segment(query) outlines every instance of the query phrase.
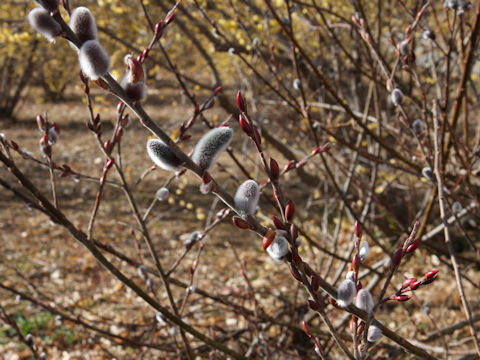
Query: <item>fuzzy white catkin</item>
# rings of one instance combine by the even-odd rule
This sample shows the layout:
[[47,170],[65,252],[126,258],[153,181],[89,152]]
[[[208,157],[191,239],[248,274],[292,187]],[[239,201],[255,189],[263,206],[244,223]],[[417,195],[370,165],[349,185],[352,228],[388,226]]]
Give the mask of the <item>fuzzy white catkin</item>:
[[361,289],[357,294],[355,305],[360,309],[368,313],[372,311],[374,305],[372,297],[369,291],[365,289]]
[[89,40],[97,40],[98,38],[97,28],[95,20],[92,14],[88,8],[84,7],[77,7],[73,12],[70,18],[69,25],[72,30],[78,37],[82,43]]
[[382,330],[376,326],[372,325],[371,325],[368,330],[367,340],[373,343],[377,341],[381,338],[382,334]]
[[354,271],[349,271],[346,275],[346,279],[349,280],[353,281],[354,279]]
[[361,246],[359,250],[359,255],[361,262],[363,262],[368,258],[369,252],[369,245],[367,241],[364,241]]
[[281,236],[277,236],[270,245],[267,249],[267,253],[275,260],[277,261],[281,261],[284,256],[288,254],[289,251],[287,239]]
[[400,89],[396,88],[392,91],[391,96],[392,103],[396,106],[397,106],[401,104],[403,99],[403,93]]
[[163,201],[167,199],[169,197],[170,193],[167,187],[162,187],[161,188],[157,190],[156,195],[157,200],[159,201]]
[[203,169],[206,170],[210,168],[215,162],[220,153],[225,150],[231,141],[233,136],[233,130],[228,127],[219,127],[211,130],[200,139],[196,146],[192,156],[192,160]]
[[178,171],[182,162],[178,159],[171,149],[160,140],[158,139],[152,139],[147,141],[147,152],[151,159],[156,165],[165,170],[170,171]]
[[346,307],[350,305],[353,301],[353,299],[355,295],[356,289],[355,285],[353,281],[349,279],[347,279],[340,283],[339,287],[337,291],[337,304],[341,307]]
[[253,180],[248,180],[241,184],[236,193],[234,198],[235,208],[242,214],[254,214],[259,200],[260,192],[258,184]]
[[58,22],[52,18],[48,12],[42,8],[38,7],[30,11],[27,17],[29,22],[32,27],[49,41],[53,43],[62,31],[60,24],[56,23]]
[[87,40],[81,47],[79,53],[79,60],[81,69],[84,74],[92,80],[96,80],[100,77],[104,75],[109,71],[110,65],[110,60],[108,55],[98,41],[94,40]]

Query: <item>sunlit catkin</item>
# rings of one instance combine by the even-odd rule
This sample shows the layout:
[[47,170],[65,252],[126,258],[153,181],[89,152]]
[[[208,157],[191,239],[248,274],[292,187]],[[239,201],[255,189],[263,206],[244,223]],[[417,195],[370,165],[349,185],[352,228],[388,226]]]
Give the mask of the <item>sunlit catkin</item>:
[[79,60],[81,69],[84,74],[92,80],[96,80],[107,73],[108,73],[110,66],[110,60],[108,55],[98,41],[94,40],[87,40],[81,47],[79,53]]
[[30,11],[27,17],[29,22],[32,27],[49,41],[53,43],[62,32],[60,24],[58,24],[56,20],[52,18],[48,12],[42,8],[38,7]]
[[204,170],[209,169],[215,162],[221,152],[225,150],[231,141],[233,134],[233,130],[228,127],[219,127],[211,130],[200,139],[195,148],[192,159],[198,166]]
[[78,37],[82,43],[91,40],[97,40],[98,36],[97,32],[97,28],[95,20],[92,14],[88,8],[84,7],[77,7],[73,12],[70,18],[69,25],[72,30]]
[[253,180],[248,180],[241,184],[236,193],[234,198],[235,206],[236,210],[243,214],[254,214],[259,200],[260,192],[258,184]]
[[182,161],[178,159],[171,149],[160,140],[156,139],[152,139],[147,141],[147,145],[146,146],[148,154],[154,163],[161,168],[168,171],[175,171],[179,170]]

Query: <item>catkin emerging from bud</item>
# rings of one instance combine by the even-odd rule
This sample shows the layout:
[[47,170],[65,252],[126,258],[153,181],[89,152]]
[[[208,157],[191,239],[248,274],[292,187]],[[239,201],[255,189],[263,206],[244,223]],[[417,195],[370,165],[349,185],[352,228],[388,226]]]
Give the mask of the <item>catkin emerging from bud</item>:
[[61,26],[53,19],[47,11],[41,8],[35,8],[29,12],[28,16],[28,20],[31,26],[44,37],[51,42],[54,42],[55,40],[62,32]]
[[220,153],[226,149],[232,139],[233,131],[230,127],[220,127],[211,130],[200,139],[196,146],[192,156],[192,160],[204,170],[209,169],[215,162]]
[[349,279],[345,279],[339,286],[337,293],[337,304],[341,307],[346,307],[350,305],[353,301],[353,299],[355,295],[356,289],[355,285],[353,281]]
[[98,41],[94,40],[89,40],[84,43],[80,48],[79,57],[80,66],[83,73],[92,80],[96,80],[100,77],[106,74],[109,70],[110,64],[110,60],[108,55]]
[[355,305],[360,309],[368,313],[372,311],[374,305],[372,297],[369,291],[365,289],[361,289],[358,293],[356,298]]
[[89,40],[98,40],[97,28],[95,20],[92,14],[88,8],[84,7],[77,7],[73,12],[70,19],[69,24],[72,30],[78,37],[82,43]]
[[381,338],[382,334],[382,330],[376,326],[372,325],[371,325],[368,330],[367,340],[373,343],[377,341]]
[[235,204],[235,208],[242,214],[254,214],[259,200],[260,192],[258,184],[253,180],[248,180],[241,184],[236,193],[234,199]]
[[281,261],[285,255],[287,255],[289,251],[288,243],[287,239],[281,236],[277,236],[270,245],[267,249],[268,254],[275,260],[277,261]]
[[359,255],[361,262],[363,262],[368,258],[369,252],[369,245],[367,241],[364,241],[361,246],[359,250]]
[[139,101],[144,99],[146,97],[147,91],[145,83],[145,75],[142,64],[138,60],[134,58],[130,55],[125,56],[125,62],[127,66],[127,71],[124,77],[121,82],[121,85],[124,90],[129,98],[135,101]]
[[171,149],[160,140],[156,139],[152,139],[147,141],[147,146],[146,144],[148,154],[154,163],[161,168],[168,171],[177,171],[181,167],[182,161],[178,159]]

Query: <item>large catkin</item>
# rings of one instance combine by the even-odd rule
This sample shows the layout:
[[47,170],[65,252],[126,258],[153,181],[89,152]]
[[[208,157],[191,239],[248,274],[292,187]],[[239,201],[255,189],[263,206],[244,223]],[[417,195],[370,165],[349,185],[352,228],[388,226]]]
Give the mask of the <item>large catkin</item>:
[[32,27],[49,41],[53,43],[60,34],[61,34],[62,30],[60,24],[58,24],[56,20],[52,18],[48,12],[42,8],[38,7],[30,11],[27,17],[29,22]]
[[175,171],[179,170],[182,163],[182,161],[176,157],[172,150],[159,139],[152,139],[147,141],[147,152],[151,159],[156,165],[165,170],[170,171]]
[[108,55],[98,41],[94,40],[89,40],[84,43],[81,47],[79,53],[79,60],[81,69],[84,74],[92,80],[96,80],[107,73],[108,73],[110,66],[110,60]]
[[260,193],[259,187],[257,183],[253,180],[248,180],[241,184],[236,193],[234,199],[235,207],[237,211],[242,214],[254,214],[256,210],[259,199]]
[[72,30],[78,37],[82,43],[83,43],[89,40],[98,40],[97,28],[95,20],[92,14],[88,8],[84,7],[77,7],[73,12],[69,21],[69,25]]
[[231,141],[233,136],[233,130],[228,127],[220,127],[211,130],[200,139],[195,148],[192,159],[196,164],[204,170],[209,169],[215,162],[221,152],[225,150]]

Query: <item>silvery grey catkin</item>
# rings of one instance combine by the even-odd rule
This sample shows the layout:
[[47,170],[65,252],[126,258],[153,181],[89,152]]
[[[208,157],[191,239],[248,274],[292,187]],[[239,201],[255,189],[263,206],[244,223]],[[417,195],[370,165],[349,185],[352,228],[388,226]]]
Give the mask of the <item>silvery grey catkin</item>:
[[147,145],[146,146],[148,154],[154,163],[161,168],[168,171],[175,171],[179,170],[182,163],[182,161],[176,157],[172,150],[159,139],[152,139],[147,141]]
[[341,307],[346,307],[352,304],[354,296],[355,296],[356,288],[355,284],[352,280],[348,279],[346,279],[340,284],[338,289],[337,292],[337,304]]
[[231,141],[233,136],[233,130],[228,127],[219,127],[211,130],[200,139],[195,148],[192,158],[193,161],[204,170],[209,169],[215,162],[220,153],[225,150]]
[[357,294],[355,305],[360,309],[370,314],[373,309],[374,303],[373,304],[373,299],[369,291],[365,289],[361,289]]
[[377,341],[381,338],[382,334],[382,330],[376,326],[375,325],[371,325],[368,330],[368,333],[367,338],[368,342],[372,342],[373,343]]
[[29,22],[32,27],[49,41],[54,42],[57,37],[62,33],[62,30],[60,24],[58,24],[56,20],[52,18],[48,12],[42,8],[38,7],[30,11],[27,17]]
[[97,40],[98,38],[97,28],[95,20],[92,14],[88,8],[84,7],[77,7],[73,12],[70,18],[69,25],[72,30],[78,37],[82,43],[89,40]]
[[395,106],[397,106],[401,104],[403,100],[403,93],[399,88],[395,88],[392,92],[391,94],[391,98],[392,102]]
[[268,254],[276,261],[280,261],[288,254],[289,250],[288,243],[287,239],[281,236],[276,236],[275,238],[268,248],[266,249]]
[[110,60],[108,55],[98,41],[94,40],[87,40],[81,47],[79,53],[79,60],[81,69],[84,74],[92,80],[96,80],[107,73],[108,73],[110,66]]
[[260,190],[258,184],[253,180],[248,180],[241,184],[236,193],[234,199],[235,206],[236,210],[243,214],[254,214],[258,203],[260,194]]

